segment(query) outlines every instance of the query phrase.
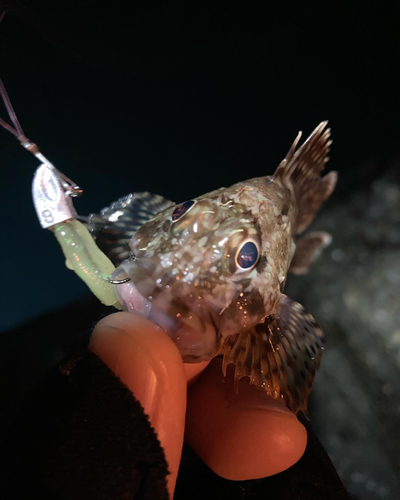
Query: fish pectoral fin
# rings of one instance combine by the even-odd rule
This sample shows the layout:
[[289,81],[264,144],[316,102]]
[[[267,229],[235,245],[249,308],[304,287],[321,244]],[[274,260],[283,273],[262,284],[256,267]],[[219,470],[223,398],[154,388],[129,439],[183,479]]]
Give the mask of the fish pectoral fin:
[[311,265],[320,255],[323,249],[331,244],[332,238],[328,232],[317,231],[306,234],[296,241],[296,249],[289,268],[289,271],[295,274],[303,274],[307,273]]
[[88,229],[91,233],[96,242],[97,246],[102,250],[113,263],[117,267],[121,262],[129,257],[129,250],[128,243],[131,238],[136,232],[142,226],[158,213],[174,204],[173,202],[166,199],[159,195],[155,195],[148,192],[140,192],[136,193],[132,193],[117,200],[108,207],[104,208],[99,214],[91,214],[86,217],[78,217],[81,221],[86,223]]
[[324,334],[311,315],[306,313],[303,307],[282,294],[278,313],[269,317],[248,332],[236,334],[228,337],[223,348],[223,371],[225,376],[228,365],[232,363],[235,365],[235,383],[244,377],[250,377],[250,384],[265,390],[267,394],[276,399],[282,398],[285,402],[287,407],[295,413],[302,410],[307,417],[307,400],[316,372],[320,365],[324,342]]

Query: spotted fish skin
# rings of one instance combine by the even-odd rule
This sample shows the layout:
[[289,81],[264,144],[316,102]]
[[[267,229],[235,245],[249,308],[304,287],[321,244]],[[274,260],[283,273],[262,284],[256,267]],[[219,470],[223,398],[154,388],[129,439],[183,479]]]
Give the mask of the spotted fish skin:
[[[320,362],[324,340],[322,331],[301,305],[282,294],[288,271],[304,272],[330,238],[325,232],[311,238],[301,235],[311,222],[323,202],[333,191],[336,181],[336,172],[331,172],[324,177],[320,175],[326,163],[330,144],[330,131],[323,121],[300,148],[296,149],[299,136],[273,175],[255,178],[213,191],[184,204],[176,205],[166,201],[165,208],[151,216],[129,240],[129,258],[120,263],[115,252],[109,254],[119,266],[115,276],[128,276],[131,282],[115,286],[123,308],[135,312],[151,311],[147,316],[164,328],[180,349],[184,362],[206,361],[220,352],[224,357],[224,372],[230,363],[235,364],[235,378],[250,377],[250,382],[276,398],[282,398],[293,411],[306,411],[307,397]],[[108,220],[91,217],[93,235],[105,226],[115,235],[115,216],[106,211]],[[237,264],[254,258],[254,251],[258,256],[247,269]],[[245,242],[250,242],[253,254],[243,255]],[[129,213],[121,222],[129,227]],[[120,231],[119,243],[124,240],[124,231]],[[137,207],[132,209],[132,219],[137,213]],[[138,296],[143,300],[138,307]]]

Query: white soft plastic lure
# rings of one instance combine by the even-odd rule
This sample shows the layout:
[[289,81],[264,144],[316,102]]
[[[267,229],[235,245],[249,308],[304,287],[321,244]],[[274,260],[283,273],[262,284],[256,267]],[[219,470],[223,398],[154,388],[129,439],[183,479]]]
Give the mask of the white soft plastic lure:
[[273,175],[248,180],[178,204],[147,192],[128,194],[97,214],[78,218],[70,198],[81,194],[80,188],[58,171],[23,134],[2,84],[1,92],[15,128],[1,121],[2,125],[17,136],[22,144],[42,161],[34,177],[33,198],[41,225],[54,231],[66,257],[67,266],[76,272],[102,302],[146,317],[164,329],[177,345],[185,362],[200,362],[222,353],[224,374],[230,363],[235,364],[235,380],[249,376],[251,384],[263,389],[274,398],[283,398],[290,410],[306,412],[308,394],[320,363],[324,341],[323,332],[303,307],[282,293],[288,272],[304,273],[319,253],[332,240],[326,232],[315,232],[303,235],[321,205],[332,194],[338,176],[333,171],[321,178],[331,141],[327,122],[322,122],[298,150],[299,133],[288,153]]

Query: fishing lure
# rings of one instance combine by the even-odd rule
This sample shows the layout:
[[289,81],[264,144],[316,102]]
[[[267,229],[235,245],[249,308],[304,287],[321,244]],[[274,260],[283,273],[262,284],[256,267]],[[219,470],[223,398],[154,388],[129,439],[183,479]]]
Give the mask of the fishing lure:
[[83,191],[49,162],[23,133],[2,83],[0,90],[14,127],[1,120],[0,124],[16,136],[24,147],[30,151],[42,162],[34,176],[32,191],[36,211],[42,227],[53,231],[66,257],[66,265],[77,273],[102,302],[146,317],[165,330],[178,347],[185,362],[200,362],[222,354],[224,375],[229,364],[235,364],[234,376],[236,381],[249,376],[250,383],[264,390],[274,398],[282,398],[292,411],[306,413],[308,395],[321,360],[324,343],[323,332],[310,314],[283,293],[288,271],[303,274],[332,238],[325,232],[304,233],[322,204],[332,194],[337,178],[336,171],[320,177],[326,163],[331,141],[327,122],[322,122],[297,150],[301,132],[296,138],[291,148],[272,176],[264,176],[235,184],[178,204],[147,192],[128,194],[97,214],[78,217],[72,205],[72,199]]

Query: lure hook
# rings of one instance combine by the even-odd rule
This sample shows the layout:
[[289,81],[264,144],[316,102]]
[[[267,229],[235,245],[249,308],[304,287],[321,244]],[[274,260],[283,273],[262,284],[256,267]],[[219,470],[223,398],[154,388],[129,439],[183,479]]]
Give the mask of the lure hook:
[[111,276],[106,278],[106,281],[112,284],[116,285],[120,285],[128,282],[131,281],[130,277],[128,276],[124,277],[126,278],[117,279],[120,274],[120,270],[115,270],[114,273],[111,274]]
[[128,277],[127,278],[119,280],[116,280],[107,278],[106,281],[109,283],[117,285],[123,284],[128,282],[132,280]]

